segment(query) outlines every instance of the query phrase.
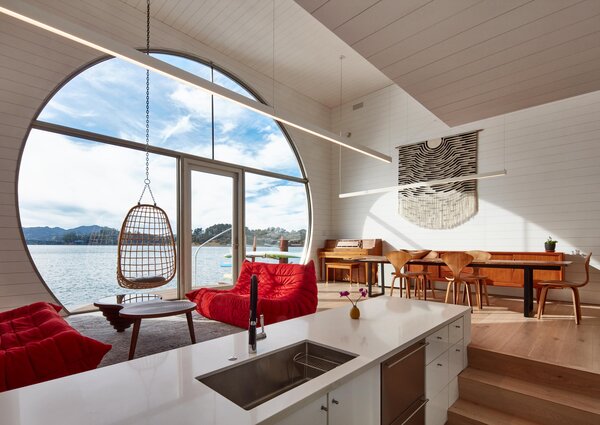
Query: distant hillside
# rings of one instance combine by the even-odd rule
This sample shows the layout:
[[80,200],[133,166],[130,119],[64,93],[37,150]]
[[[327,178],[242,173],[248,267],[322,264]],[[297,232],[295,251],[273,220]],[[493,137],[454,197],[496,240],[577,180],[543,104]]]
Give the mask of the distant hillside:
[[25,239],[28,244],[63,244],[108,245],[116,245],[118,238],[118,230],[111,228],[94,225],[82,226],[70,229],[65,229],[58,227],[35,227],[23,228]]

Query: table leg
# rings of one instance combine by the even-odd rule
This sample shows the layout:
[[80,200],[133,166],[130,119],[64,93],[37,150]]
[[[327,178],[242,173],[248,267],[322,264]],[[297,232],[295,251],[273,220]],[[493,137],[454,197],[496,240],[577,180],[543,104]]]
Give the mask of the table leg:
[[134,324],[131,340],[131,341],[128,360],[132,360],[133,359],[137,343],[138,336],[141,322],[141,318],[139,319],[135,319]]
[[367,278],[368,292],[368,296],[371,297],[373,296],[372,289],[372,268],[371,263],[365,263],[368,265],[367,270]]
[[384,263],[380,263],[381,288],[381,292],[380,295],[385,295],[385,287],[384,268]]
[[523,305],[524,313],[524,317],[532,317],[533,311],[533,268],[529,267],[524,267],[524,301]]
[[191,312],[187,312],[186,315],[188,326],[192,344],[195,344],[196,342],[195,334],[194,329],[192,317],[192,313]]

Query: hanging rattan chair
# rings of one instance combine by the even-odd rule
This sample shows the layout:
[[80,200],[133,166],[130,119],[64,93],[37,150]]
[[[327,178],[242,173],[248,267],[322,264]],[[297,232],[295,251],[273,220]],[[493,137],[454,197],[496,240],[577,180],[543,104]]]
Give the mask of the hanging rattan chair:
[[[170,222],[164,210],[157,206],[150,185],[149,171],[150,109],[150,72],[146,69],[146,112],[145,116],[146,130],[146,176],[142,193],[136,205],[130,209],[122,225],[118,241],[117,280],[120,286],[129,289],[143,289],[154,288],[167,284],[175,277],[176,269],[176,253],[175,242]],[[150,55],[150,1],[147,0],[146,29],[146,54]],[[141,203],[147,188],[154,203],[153,205]]]
[[154,288],[166,284],[175,277],[176,269],[176,255],[175,242],[169,220],[164,210],[155,205],[145,204],[139,204],[130,209],[122,225],[118,245],[118,256],[117,279],[120,286],[129,289],[143,289]]

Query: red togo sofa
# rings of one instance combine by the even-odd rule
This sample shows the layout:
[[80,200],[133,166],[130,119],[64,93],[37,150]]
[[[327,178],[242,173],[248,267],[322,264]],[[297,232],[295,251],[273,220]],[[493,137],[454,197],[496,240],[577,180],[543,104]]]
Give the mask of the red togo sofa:
[[231,290],[224,290],[205,288],[192,291],[186,294],[187,298],[196,303],[198,312],[205,317],[247,329],[249,324],[249,297],[251,276],[256,273],[258,280],[258,294],[257,314],[264,314],[265,324],[270,324],[316,312],[318,298],[317,294],[316,275],[313,260],[306,265],[292,264],[276,264],[244,261],[241,272],[235,285]]
[[0,313],[0,392],[33,384],[96,368],[111,346],[84,336],[70,326],[58,313],[62,307],[43,302],[36,303]]

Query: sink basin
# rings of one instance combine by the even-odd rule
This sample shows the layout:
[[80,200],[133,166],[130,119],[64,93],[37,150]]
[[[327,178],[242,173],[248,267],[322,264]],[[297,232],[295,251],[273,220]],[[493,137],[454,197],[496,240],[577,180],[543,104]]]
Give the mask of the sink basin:
[[356,357],[355,355],[309,341],[304,341],[237,365],[196,377],[201,382],[244,409],[249,410],[326,372]]

